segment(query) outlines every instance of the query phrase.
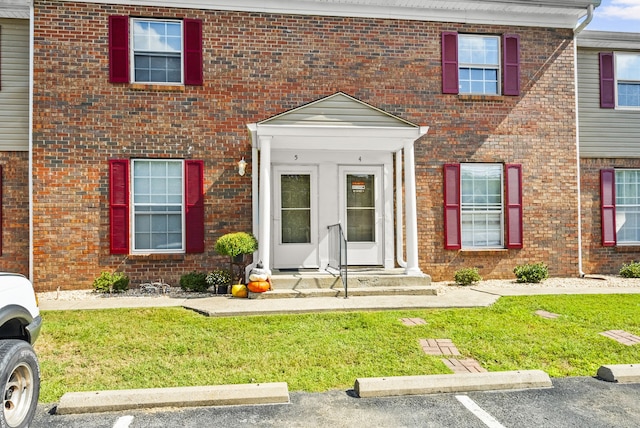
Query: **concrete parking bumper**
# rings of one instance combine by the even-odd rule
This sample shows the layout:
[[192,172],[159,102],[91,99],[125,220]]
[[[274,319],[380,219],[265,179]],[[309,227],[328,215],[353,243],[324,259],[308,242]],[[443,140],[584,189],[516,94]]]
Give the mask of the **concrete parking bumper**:
[[67,393],[63,395],[55,413],[62,415],[71,414],[105,412],[166,407],[188,407],[234,405],[279,404],[289,402],[289,395],[287,383],[283,382],[275,383],[249,384],[149,389],[119,390],[88,392],[77,392]]
[[413,376],[386,377],[368,378],[358,378],[355,383],[354,389],[358,396],[362,398],[411,395],[423,395],[428,394],[517,389],[544,388],[549,388],[553,386],[550,378],[545,372],[538,370],[530,370],[528,371],[515,371],[457,374]]
[[605,381],[621,383],[640,383],[640,364],[624,364],[622,365],[604,365],[599,368],[597,372],[597,376]]

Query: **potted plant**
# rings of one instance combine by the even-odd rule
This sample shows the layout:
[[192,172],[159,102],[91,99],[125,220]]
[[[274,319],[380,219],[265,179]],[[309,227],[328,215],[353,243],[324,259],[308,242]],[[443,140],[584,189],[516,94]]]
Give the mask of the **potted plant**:
[[244,254],[250,254],[256,251],[258,247],[258,243],[256,239],[251,233],[243,232],[236,232],[234,233],[229,233],[222,236],[216,241],[215,250],[219,255],[225,255],[230,257],[230,270],[233,274],[235,265],[238,272],[237,277],[237,282],[241,283],[243,278],[245,265],[244,264]]

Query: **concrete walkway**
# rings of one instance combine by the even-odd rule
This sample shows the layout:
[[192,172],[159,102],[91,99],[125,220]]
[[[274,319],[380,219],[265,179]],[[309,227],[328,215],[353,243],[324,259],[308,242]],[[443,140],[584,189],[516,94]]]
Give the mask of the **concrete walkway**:
[[636,287],[602,287],[566,288],[542,287],[538,288],[526,287],[453,287],[438,295],[399,295],[377,296],[352,296],[346,299],[341,297],[320,297],[269,299],[241,299],[228,296],[216,296],[200,298],[174,298],[160,295],[152,296],[119,296],[70,300],[40,300],[40,309],[45,311],[50,310],[78,310],[155,307],[184,307],[209,316],[230,316],[272,314],[282,314],[337,311],[360,311],[435,308],[455,308],[486,307],[494,303],[502,296],[582,294],[640,294],[640,286]]

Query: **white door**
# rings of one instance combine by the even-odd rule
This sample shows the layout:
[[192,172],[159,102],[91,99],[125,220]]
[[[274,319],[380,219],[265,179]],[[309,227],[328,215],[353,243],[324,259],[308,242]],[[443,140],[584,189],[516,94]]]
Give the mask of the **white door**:
[[340,184],[340,221],[344,225],[347,242],[347,259],[348,265],[383,265],[383,229],[384,219],[383,215],[382,166],[339,166]]
[[274,189],[273,222],[272,226],[273,236],[273,267],[278,268],[319,268],[318,249],[317,166],[295,166],[281,165],[273,167],[274,175]]

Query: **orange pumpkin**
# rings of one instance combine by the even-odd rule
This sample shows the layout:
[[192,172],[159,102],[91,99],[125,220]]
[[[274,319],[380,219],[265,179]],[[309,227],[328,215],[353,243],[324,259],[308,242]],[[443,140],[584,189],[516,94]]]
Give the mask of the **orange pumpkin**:
[[270,288],[270,283],[267,281],[252,281],[247,284],[247,286],[248,290],[255,293],[261,293],[269,290]]

